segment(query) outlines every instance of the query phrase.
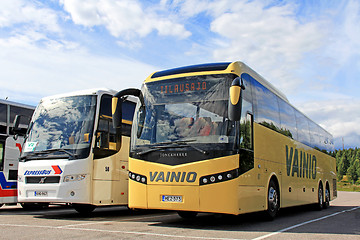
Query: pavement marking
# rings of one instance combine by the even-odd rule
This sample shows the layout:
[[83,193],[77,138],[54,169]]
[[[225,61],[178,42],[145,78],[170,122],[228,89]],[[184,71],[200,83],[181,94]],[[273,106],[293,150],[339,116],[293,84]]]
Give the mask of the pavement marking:
[[142,220],[156,217],[171,216],[176,216],[173,214],[162,214],[164,215],[159,215],[153,216],[155,215],[144,217],[133,217],[121,219],[114,221],[91,221],[84,223],[75,224],[71,224],[67,225],[59,226],[56,228],[68,228],[80,226],[89,225],[105,223],[116,223],[125,221],[129,221]]
[[[244,239],[232,238],[211,237],[191,236],[176,235],[156,233],[142,232],[131,231],[111,230],[96,229],[82,228],[77,228],[76,226],[95,224],[107,223],[111,222],[115,223],[118,221],[97,221],[95,222],[91,222],[73,225],[55,226],[28,225],[24,224],[4,224],[0,223],[0,226],[17,227],[43,228],[52,229],[61,229],[68,230],[87,231],[98,232],[113,233],[117,233],[137,235],[142,235],[162,237],[167,238],[171,237],[172,238],[200,239],[223,240],[242,240]],[[353,208],[334,213],[326,216],[311,220],[298,224],[285,228],[275,232],[271,233],[252,239],[253,240],[261,240],[290,230],[304,225],[326,219],[343,213],[350,212],[355,210],[360,209],[360,206],[358,206]],[[143,217],[141,218],[149,218],[153,216]],[[173,214],[168,214],[171,215]]]
[[350,212],[355,210],[360,209],[360,206],[358,206],[351,209],[345,210],[328,215],[326,215],[326,216],[311,220],[298,224],[285,228],[275,232],[271,233],[255,238],[251,239],[254,240],[260,240],[265,239],[272,236],[285,232],[292,229],[297,228],[304,225],[329,218],[346,212]]
[[174,238],[195,239],[199,239],[220,240],[243,240],[245,239],[224,238],[211,237],[191,236],[176,235],[166,234],[156,233],[142,232],[130,231],[112,230],[92,229],[86,228],[66,227],[58,228],[60,227],[52,226],[28,225],[22,224],[1,224],[0,222],[0,226],[15,227],[21,227],[40,228],[55,229],[72,230],[83,231],[94,232],[115,233],[129,234],[136,235],[143,235],[160,237],[169,238],[169,237]]
[[65,228],[63,229],[69,228],[73,228],[78,226],[82,226],[95,224],[104,223],[111,223],[115,221],[94,221],[90,222],[77,224],[72,224],[68,225],[58,226],[55,228]]

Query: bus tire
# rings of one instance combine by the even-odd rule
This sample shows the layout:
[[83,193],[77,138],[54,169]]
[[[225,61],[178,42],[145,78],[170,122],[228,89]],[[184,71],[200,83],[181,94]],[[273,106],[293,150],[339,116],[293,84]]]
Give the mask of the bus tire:
[[316,205],[316,209],[320,211],[324,208],[324,201],[323,190],[322,183],[320,183],[318,189],[318,203]]
[[277,186],[274,181],[275,180],[271,180],[269,184],[268,192],[267,197],[267,201],[268,207],[266,211],[267,216],[269,220],[273,220],[276,216],[277,215],[280,208],[279,190]]
[[73,207],[78,213],[86,215],[91,213],[92,212],[93,212],[96,207],[95,205],[87,204],[72,204]]
[[325,197],[323,205],[324,210],[325,209],[329,208],[330,204],[330,191],[328,185],[327,185],[325,190],[325,194],[324,198]]
[[197,216],[197,212],[187,211],[179,211],[177,212],[179,216],[185,219],[192,219],[196,217]]

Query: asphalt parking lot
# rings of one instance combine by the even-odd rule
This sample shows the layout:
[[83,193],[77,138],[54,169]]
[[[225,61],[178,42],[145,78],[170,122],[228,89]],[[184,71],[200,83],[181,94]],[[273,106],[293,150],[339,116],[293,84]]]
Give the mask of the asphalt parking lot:
[[228,216],[209,214],[200,214],[194,219],[189,220],[180,218],[175,212],[155,211],[131,211],[125,207],[106,207],[98,208],[91,214],[83,217],[70,207],[54,206],[41,210],[26,211],[19,206],[3,206],[0,210],[0,239],[88,239],[219,239],[251,239],[255,240],[266,239],[352,239],[360,239],[360,193],[346,192],[339,192],[336,200],[332,201],[329,209],[316,211],[310,206],[282,209],[279,216],[273,221],[265,221],[260,213],[235,216]]

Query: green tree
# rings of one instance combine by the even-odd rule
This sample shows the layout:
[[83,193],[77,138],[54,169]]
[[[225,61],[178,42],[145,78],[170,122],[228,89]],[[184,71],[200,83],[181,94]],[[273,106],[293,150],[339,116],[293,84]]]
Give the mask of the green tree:
[[343,176],[347,174],[347,171],[349,167],[349,158],[348,160],[347,155],[345,152],[341,157],[339,162],[338,169],[338,178],[340,181],[343,177]]
[[354,181],[353,182],[354,185],[355,183],[359,178],[360,176],[360,160],[358,159],[356,159],[353,163],[348,169],[347,172],[348,177],[349,175],[350,180]]

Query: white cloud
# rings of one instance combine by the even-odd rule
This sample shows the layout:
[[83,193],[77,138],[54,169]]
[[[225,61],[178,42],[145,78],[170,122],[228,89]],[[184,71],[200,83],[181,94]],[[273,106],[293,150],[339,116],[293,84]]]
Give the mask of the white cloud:
[[324,34],[321,28],[321,22],[301,23],[296,20],[295,13],[295,6],[289,4],[278,6],[267,7],[266,2],[260,1],[252,1],[248,2],[243,1],[234,4],[233,9],[222,14],[215,18],[211,25],[211,30],[228,40],[228,46],[219,48],[214,51],[214,58],[220,60],[241,60],[246,62],[258,72],[263,75],[285,92],[289,92],[293,90],[302,83],[302,79],[298,78],[295,71],[300,67],[305,54],[317,49],[321,46]]
[[10,27],[16,24],[24,24],[29,25],[33,28],[38,30],[43,29],[47,31],[55,32],[59,32],[60,29],[57,23],[57,17],[56,12],[52,10],[44,7],[40,4],[23,0],[0,0],[0,27]]
[[151,66],[131,59],[125,60],[117,58],[106,58],[99,56],[92,55],[84,51],[60,51],[56,49],[43,49],[35,47],[30,48],[15,46],[14,47],[4,46],[0,44],[0,66],[2,66],[0,73],[1,84],[0,97],[2,99],[9,96],[9,100],[35,104],[44,96],[85,89],[103,87],[119,90],[131,87],[140,88],[142,82],[150,73],[156,70]]
[[65,10],[70,14],[74,23],[88,27],[101,26],[103,25],[112,35],[118,38],[122,38],[129,41],[135,38],[148,36],[152,31],[156,30],[159,35],[180,37],[181,39],[186,38],[192,34],[181,24],[172,19],[171,15],[163,16],[164,13],[159,14],[154,10],[150,8],[146,9],[136,0],[120,0],[116,1],[108,0],[93,0],[85,2],[81,0],[61,0]]

